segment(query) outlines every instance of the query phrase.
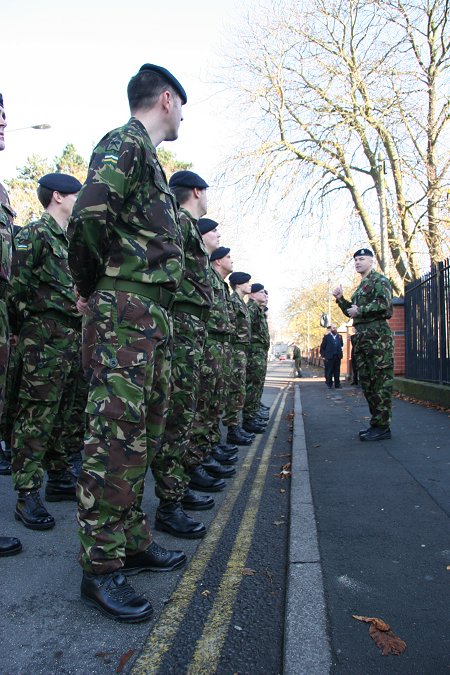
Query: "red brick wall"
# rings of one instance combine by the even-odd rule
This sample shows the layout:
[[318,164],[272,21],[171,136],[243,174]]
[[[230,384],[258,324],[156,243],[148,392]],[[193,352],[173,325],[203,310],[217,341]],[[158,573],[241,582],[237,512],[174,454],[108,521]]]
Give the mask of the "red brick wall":
[[394,334],[394,375],[399,376],[404,376],[406,371],[405,366],[405,323],[404,304],[400,304],[398,300],[394,305],[394,310],[392,318],[388,322]]

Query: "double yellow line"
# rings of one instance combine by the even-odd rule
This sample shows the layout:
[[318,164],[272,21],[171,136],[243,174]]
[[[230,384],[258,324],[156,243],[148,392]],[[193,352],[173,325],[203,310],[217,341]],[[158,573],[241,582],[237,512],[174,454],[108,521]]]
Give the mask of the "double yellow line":
[[[272,448],[272,443],[278,429],[287,393],[279,393],[274,403],[274,409],[282,396],[282,402],[277,411],[273,426],[268,438],[264,438],[265,447],[241,524],[226,569],[204,628],[202,635],[198,641],[188,671],[190,675],[215,672],[232,615],[235,600],[242,577],[242,573],[251,543],[256,519],[263,490]],[[245,459],[217,515],[211,525],[207,535],[201,544],[179,584],[148,638],[141,653],[132,670],[132,675],[149,675],[158,671],[164,656],[172,646],[172,642],[184,618],[187,609],[228,522],[255,455],[259,450],[263,441],[261,436],[255,446],[247,452]]]

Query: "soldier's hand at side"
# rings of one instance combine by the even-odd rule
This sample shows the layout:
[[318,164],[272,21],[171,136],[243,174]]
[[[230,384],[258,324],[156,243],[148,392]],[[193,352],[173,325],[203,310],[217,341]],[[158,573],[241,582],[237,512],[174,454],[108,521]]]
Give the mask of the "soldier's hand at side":
[[349,317],[354,318],[359,313],[359,309],[357,305],[353,305],[348,309],[347,313]]
[[342,298],[343,296],[343,290],[342,285],[340,285],[333,290],[333,295],[337,300]]
[[88,313],[88,298],[83,298],[82,296],[78,296],[76,303],[77,310],[82,314],[85,315]]

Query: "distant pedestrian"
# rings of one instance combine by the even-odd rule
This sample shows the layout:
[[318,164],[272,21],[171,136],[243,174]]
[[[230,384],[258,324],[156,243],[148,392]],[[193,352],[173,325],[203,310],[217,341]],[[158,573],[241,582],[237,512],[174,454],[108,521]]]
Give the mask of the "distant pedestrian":
[[325,378],[327,387],[331,389],[334,383],[335,388],[341,388],[340,379],[340,368],[343,355],[343,341],[342,336],[338,334],[336,325],[332,324],[330,327],[330,332],[324,336],[320,347],[320,354],[325,360]]
[[302,378],[301,361],[301,353],[300,348],[296,345],[294,345],[293,350],[293,357],[295,369],[298,378]]
[[356,332],[354,344],[357,355],[359,379],[371,413],[370,428],[360,431],[360,441],[376,441],[391,438],[390,427],[392,412],[393,366],[393,335],[387,321],[393,314],[391,284],[385,276],[373,270],[373,254],[371,250],[364,248],[354,252],[355,269],[362,277],[360,284],[352,296],[351,302],[344,299],[342,286],[337,287],[333,293],[340,308],[346,315],[352,318]]

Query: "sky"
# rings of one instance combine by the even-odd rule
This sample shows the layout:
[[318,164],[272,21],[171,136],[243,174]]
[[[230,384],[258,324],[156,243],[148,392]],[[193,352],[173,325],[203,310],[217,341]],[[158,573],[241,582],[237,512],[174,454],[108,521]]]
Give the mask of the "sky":
[[[221,222],[222,244],[231,247],[235,270],[252,273],[252,281],[264,283],[270,294],[270,314],[274,328],[281,327],[283,310],[291,290],[307,279],[313,279],[316,260],[323,270],[324,258],[332,260],[339,245],[339,231],[332,226],[327,246],[318,244],[318,225],[307,238],[294,233],[288,236],[288,227],[279,212],[275,220],[271,207],[264,212],[237,216],[229,201],[221,201],[223,193],[214,181],[245,132],[246,121],[224,84],[224,55],[230,51],[236,28],[255,4],[254,0],[189,0],[172,0],[165,2],[150,0],[78,0],[72,3],[52,0],[2,0],[0,12],[1,41],[0,90],[3,94],[7,117],[6,146],[0,157],[0,180],[11,178],[31,153],[52,159],[70,142],[88,160],[94,144],[109,130],[125,123],[129,117],[126,89],[129,80],[145,62],[164,65],[180,80],[188,95],[178,140],[164,145],[181,160],[193,163],[193,169],[210,183],[208,216]],[[25,127],[43,123],[52,125],[49,130],[34,130]],[[228,190],[227,200],[234,201]]]

